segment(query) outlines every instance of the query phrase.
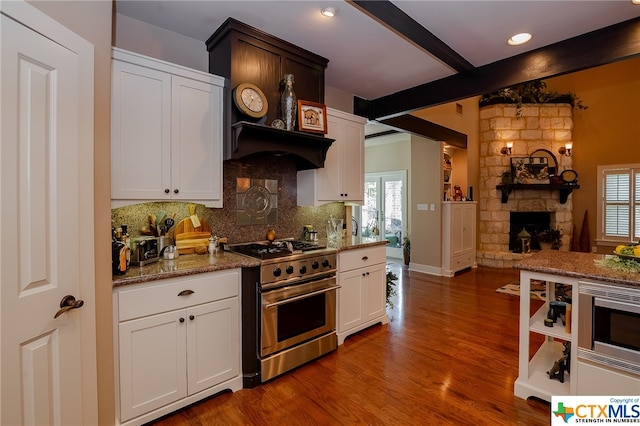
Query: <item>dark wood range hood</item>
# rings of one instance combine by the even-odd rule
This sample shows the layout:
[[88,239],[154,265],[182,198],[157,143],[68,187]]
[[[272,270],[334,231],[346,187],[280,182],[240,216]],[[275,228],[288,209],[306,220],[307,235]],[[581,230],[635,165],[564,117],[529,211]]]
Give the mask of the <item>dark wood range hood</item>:
[[[225,127],[224,160],[239,159],[252,155],[290,155],[295,158],[298,170],[303,170],[323,167],[327,151],[334,141],[321,135],[277,129],[270,126],[274,119],[279,118],[281,83],[285,74],[293,74],[295,78],[294,89],[298,99],[324,104],[324,72],[328,63],[327,59],[229,17],[206,42],[207,49],[209,53],[209,72],[227,78],[230,86],[226,88],[224,104]],[[251,83],[257,85],[264,93],[268,102],[268,114],[258,122],[242,114],[232,102],[232,91],[239,83]]]
[[240,159],[252,155],[264,154],[269,155],[292,155],[295,159],[298,170],[303,170],[319,168],[323,167],[327,151],[335,140],[317,135],[294,131],[288,131],[248,122],[241,121],[231,125],[231,143],[225,146],[225,159]]

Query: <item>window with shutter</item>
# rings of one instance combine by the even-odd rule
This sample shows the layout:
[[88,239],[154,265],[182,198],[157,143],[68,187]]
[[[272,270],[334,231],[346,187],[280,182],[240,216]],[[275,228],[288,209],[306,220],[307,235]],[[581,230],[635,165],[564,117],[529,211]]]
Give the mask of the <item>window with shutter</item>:
[[599,182],[598,195],[600,202],[598,213],[598,239],[606,241],[619,242],[637,241],[640,237],[640,165],[634,164],[632,165],[598,166],[598,172]]

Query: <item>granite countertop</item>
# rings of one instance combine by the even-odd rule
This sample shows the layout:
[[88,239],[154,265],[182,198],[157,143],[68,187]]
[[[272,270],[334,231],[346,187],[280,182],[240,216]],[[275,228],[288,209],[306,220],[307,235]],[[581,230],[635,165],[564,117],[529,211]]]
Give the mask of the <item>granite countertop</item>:
[[[260,266],[260,260],[248,256],[224,251],[211,256],[193,254],[180,256],[174,260],[162,260],[143,266],[131,266],[125,275],[113,276],[113,287],[153,281],[227,269]],[[387,245],[387,240],[376,238],[369,238],[354,237],[342,241],[341,247],[334,247],[339,251],[348,250],[377,245]]]
[[383,245],[384,246],[388,244],[388,242],[386,239],[378,237],[379,238],[357,237],[352,237],[349,239],[343,239],[342,244],[338,247],[335,248],[339,251],[343,251],[373,246]]
[[123,275],[113,276],[113,287],[184,276],[235,268],[260,266],[260,261],[251,257],[229,252],[221,252],[214,255],[202,255],[192,254],[179,256],[178,259],[170,260],[162,260],[143,266],[131,266],[128,272]]
[[528,271],[545,273],[582,279],[590,279],[613,284],[627,286],[640,287],[640,273],[626,272],[616,270],[598,265],[593,261],[603,259],[608,255],[591,253],[571,252],[567,252],[552,250],[543,250],[536,253],[532,256],[522,260],[513,265],[514,268]]

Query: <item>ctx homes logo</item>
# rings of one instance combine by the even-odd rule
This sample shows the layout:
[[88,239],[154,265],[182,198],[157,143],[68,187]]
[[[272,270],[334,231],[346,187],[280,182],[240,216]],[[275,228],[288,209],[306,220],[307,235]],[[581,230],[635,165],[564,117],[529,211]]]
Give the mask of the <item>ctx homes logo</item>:
[[556,426],[569,424],[596,423],[619,424],[631,424],[635,423],[640,424],[640,396],[553,396],[551,406],[551,425]]

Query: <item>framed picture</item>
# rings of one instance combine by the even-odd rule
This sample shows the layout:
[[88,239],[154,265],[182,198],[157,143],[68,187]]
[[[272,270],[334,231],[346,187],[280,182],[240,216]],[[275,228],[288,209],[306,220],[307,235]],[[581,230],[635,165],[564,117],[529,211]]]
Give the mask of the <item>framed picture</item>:
[[511,157],[511,165],[513,182],[517,184],[550,184],[548,157],[531,157]]
[[324,104],[302,100],[298,100],[298,126],[300,131],[311,132],[326,134],[327,132],[326,107]]

